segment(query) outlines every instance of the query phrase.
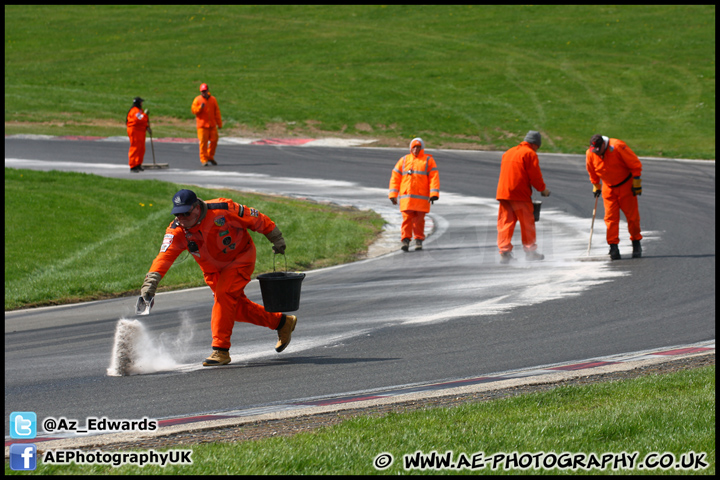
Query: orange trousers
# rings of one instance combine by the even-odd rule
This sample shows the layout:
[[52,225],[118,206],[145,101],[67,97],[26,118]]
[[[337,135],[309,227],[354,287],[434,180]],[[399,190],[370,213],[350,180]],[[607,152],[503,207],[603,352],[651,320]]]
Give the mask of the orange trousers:
[[212,341],[212,348],[230,348],[232,331],[235,322],[243,322],[265,327],[275,330],[279,325],[282,314],[266,312],[262,306],[249,300],[244,293],[244,289],[251,279],[254,268],[254,257],[252,263],[233,265],[224,269],[220,273],[205,274],[205,281],[210,287],[214,294],[215,302],[213,306],[211,319]]
[[631,240],[641,240],[640,219],[637,196],[632,195],[632,181],[627,181],[626,183],[615,188],[611,188],[603,183],[602,195],[605,212],[604,220],[607,228],[607,244],[619,244],[619,231],[620,211],[624,212],[627,222]]
[[145,130],[141,130],[129,128],[127,130],[130,141],[130,146],[128,155],[130,168],[142,165],[146,148],[146,140],[145,142],[146,135]]
[[408,211],[401,211],[403,219],[401,226],[401,239],[410,239],[414,238],[420,240],[424,240],[425,238],[424,230],[425,224],[425,218],[426,212],[407,210]]
[[204,164],[210,160],[214,160],[216,150],[219,137],[217,127],[211,127],[207,128],[197,128],[199,143],[199,153],[201,162]]
[[500,253],[512,251],[513,247],[511,242],[516,224],[519,220],[521,231],[521,242],[525,251],[533,251],[537,249],[536,240],[536,232],[534,216],[534,208],[531,201],[499,200],[500,204],[498,214],[498,220],[497,224],[498,236],[497,242]]

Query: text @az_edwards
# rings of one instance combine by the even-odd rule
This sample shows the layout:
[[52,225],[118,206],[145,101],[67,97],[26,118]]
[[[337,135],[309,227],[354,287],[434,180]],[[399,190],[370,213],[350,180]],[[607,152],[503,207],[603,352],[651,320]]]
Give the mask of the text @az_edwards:
[[78,420],[74,419],[47,417],[42,422],[43,429],[48,433],[69,433],[82,434],[112,432],[150,432],[158,430],[158,421],[144,417],[140,420],[113,420],[106,417],[86,417],[85,427],[81,427]]

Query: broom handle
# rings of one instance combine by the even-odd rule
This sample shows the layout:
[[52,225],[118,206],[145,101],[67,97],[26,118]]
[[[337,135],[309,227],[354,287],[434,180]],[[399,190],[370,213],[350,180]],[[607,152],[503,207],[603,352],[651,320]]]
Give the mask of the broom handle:
[[[153,163],[154,165],[156,164],[155,159],[154,145],[153,140],[152,132],[150,129],[150,133],[149,133],[151,141],[151,147],[153,159]],[[149,122],[148,120],[148,124],[149,126]]]
[[597,207],[599,196],[596,196],[594,209],[593,210],[593,214],[592,218],[590,236],[588,246],[587,254],[589,257],[591,246],[591,244],[594,227],[594,223],[596,215]]
[[154,146],[153,142],[152,131],[150,123],[150,121],[148,113],[148,109],[145,109],[144,112],[147,117],[148,121],[148,128],[151,141],[151,147],[153,159],[153,165],[156,165],[155,158]]

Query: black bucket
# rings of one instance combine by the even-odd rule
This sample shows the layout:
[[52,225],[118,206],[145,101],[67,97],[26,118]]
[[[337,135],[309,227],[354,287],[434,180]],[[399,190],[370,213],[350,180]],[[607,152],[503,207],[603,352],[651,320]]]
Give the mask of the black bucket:
[[306,277],[304,273],[284,272],[271,272],[256,276],[260,285],[264,308],[267,312],[291,312],[299,309],[302,280]]
[[534,219],[536,222],[539,221],[542,202],[537,200],[533,200],[532,203],[533,203],[533,207]]

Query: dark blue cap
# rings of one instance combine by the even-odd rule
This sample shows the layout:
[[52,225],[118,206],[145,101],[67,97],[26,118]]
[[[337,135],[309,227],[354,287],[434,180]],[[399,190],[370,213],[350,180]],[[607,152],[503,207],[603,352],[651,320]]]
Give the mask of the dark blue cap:
[[197,201],[197,197],[195,193],[190,190],[184,189],[177,192],[173,197],[173,205],[172,214],[175,215],[189,212],[193,207]]

